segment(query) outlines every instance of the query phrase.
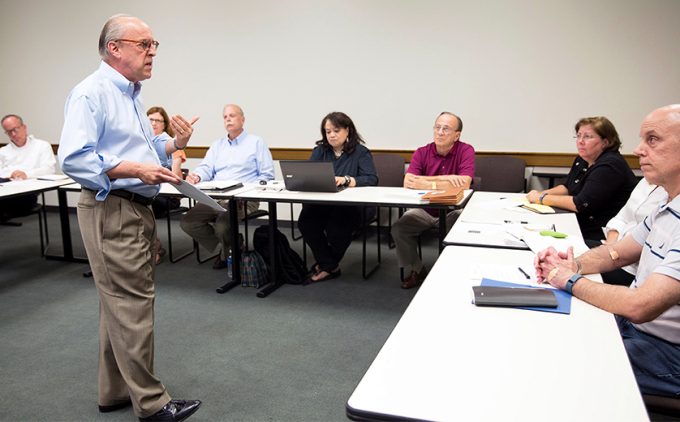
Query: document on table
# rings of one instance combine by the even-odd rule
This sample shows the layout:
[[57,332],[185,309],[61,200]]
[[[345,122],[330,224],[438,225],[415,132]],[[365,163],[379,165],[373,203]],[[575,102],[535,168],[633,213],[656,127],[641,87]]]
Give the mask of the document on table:
[[218,204],[215,200],[203,192],[195,186],[183,180],[179,185],[172,185],[184,195],[193,199],[218,211],[227,211],[223,207]]
[[69,176],[62,174],[45,174],[47,175],[42,175],[37,177],[38,180],[51,181],[65,180],[69,178]]

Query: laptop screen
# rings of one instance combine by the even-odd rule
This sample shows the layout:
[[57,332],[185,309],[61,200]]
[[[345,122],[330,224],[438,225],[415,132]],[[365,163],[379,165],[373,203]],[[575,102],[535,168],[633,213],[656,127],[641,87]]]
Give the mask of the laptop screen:
[[286,189],[290,191],[315,192],[336,192],[343,189],[345,186],[337,187],[335,181],[335,175],[332,162],[326,161],[285,161],[280,161],[281,169]]

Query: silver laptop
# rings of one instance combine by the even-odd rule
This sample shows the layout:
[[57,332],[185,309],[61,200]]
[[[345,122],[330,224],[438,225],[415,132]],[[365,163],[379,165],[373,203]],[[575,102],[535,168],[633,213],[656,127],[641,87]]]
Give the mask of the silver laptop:
[[290,191],[315,192],[336,192],[344,189],[344,186],[336,186],[335,181],[335,176],[332,162],[324,161],[288,161],[282,160],[280,164],[286,189]]

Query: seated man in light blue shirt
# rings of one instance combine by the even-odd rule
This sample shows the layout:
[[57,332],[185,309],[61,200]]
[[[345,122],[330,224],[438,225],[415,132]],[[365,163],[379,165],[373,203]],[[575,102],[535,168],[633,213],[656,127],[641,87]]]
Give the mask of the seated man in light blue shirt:
[[[255,182],[274,179],[273,161],[271,154],[263,139],[255,135],[247,133],[243,128],[245,120],[243,110],[236,104],[227,104],[223,110],[224,126],[228,134],[213,143],[199,166],[187,175],[186,181],[193,184],[203,181],[222,180],[231,180],[243,182]],[[207,249],[212,251],[219,245],[221,249],[220,253],[213,265],[215,269],[225,268],[229,253],[231,236],[228,212],[220,212],[199,203],[185,214],[181,221],[181,226],[183,230]],[[248,202],[246,211],[239,203],[238,216],[240,220],[259,208],[259,202]],[[221,204],[226,209],[228,200]]]

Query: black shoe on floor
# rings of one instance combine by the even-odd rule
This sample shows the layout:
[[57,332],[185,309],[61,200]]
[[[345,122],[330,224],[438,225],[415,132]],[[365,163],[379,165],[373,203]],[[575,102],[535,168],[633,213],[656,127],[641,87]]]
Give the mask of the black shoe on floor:
[[115,404],[107,405],[100,405],[98,406],[100,414],[101,413],[107,413],[123,409],[131,406],[132,404],[131,400],[129,398],[128,400],[120,402]]
[[213,263],[212,268],[216,270],[224,269],[228,267],[228,260],[223,260],[219,254]]
[[154,414],[145,418],[139,418],[139,420],[144,422],[167,421],[173,421],[178,422],[186,419],[198,410],[201,404],[201,400],[177,400],[173,399],[164,406],[161,410]]

